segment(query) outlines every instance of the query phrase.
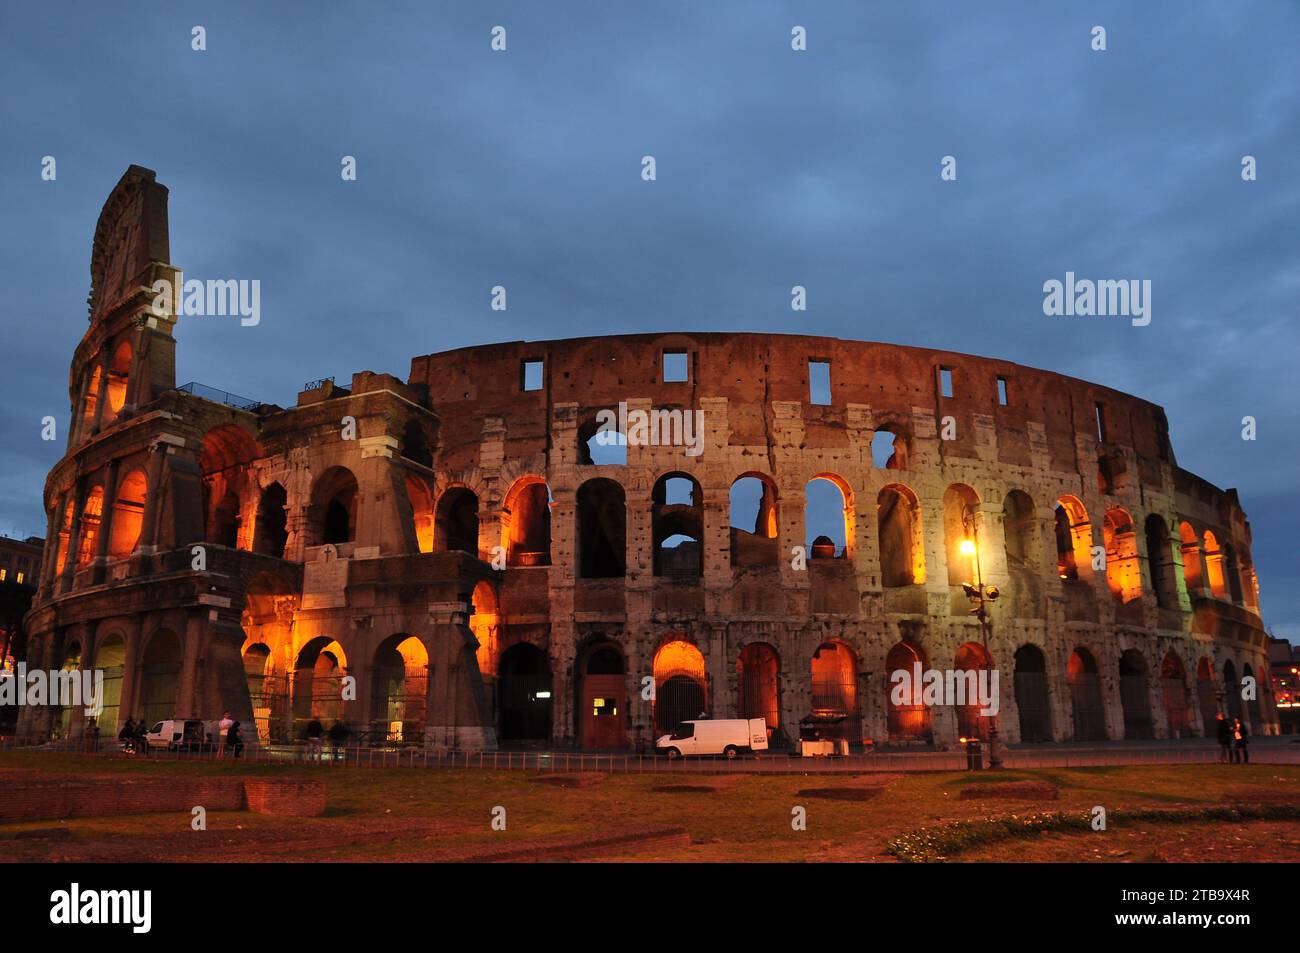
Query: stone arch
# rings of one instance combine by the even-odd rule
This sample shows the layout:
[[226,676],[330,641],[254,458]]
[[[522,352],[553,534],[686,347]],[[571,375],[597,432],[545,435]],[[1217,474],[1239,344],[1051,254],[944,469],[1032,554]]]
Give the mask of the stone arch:
[[1126,740],[1154,738],[1153,720],[1150,702],[1149,669],[1145,658],[1141,652],[1135,649],[1128,649],[1121,654],[1118,665],[1121,702],[1124,726],[1124,736]]
[[729,490],[729,525],[731,561],[733,567],[776,566],[779,561],[779,502],[776,484],[770,476],[753,470],[740,475],[733,480]]
[[389,743],[423,743],[427,710],[429,663],[428,651],[419,637],[404,632],[389,636],[377,647],[373,658],[371,704],[371,737]]
[[519,642],[506,649],[501,655],[498,667],[499,735],[503,741],[543,741],[551,738],[552,680],[550,661],[545,651],[528,642]]
[[[884,688],[886,694],[888,735],[891,741],[932,741],[930,710],[923,700],[916,697],[920,693],[921,687],[917,679],[917,665],[922,675],[928,666],[924,651],[921,647],[907,641],[901,641],[892,647],[886,657]],[[895,673],[905,672],[907,677],[902,684],[915,690],[911,693],[902,693],[898,690]]]
[[1141,571],[1137,547],[1137,537],[1133,519],[1130,513],[1122,507],[1111,507],[1106,513],[1103,522],[1103,536],[1106,553],[1106,574],[1108,585],[1114,599],[1121,604],[1127,604],[1141,598],[1142,592]]
[[103,709],[98,720],[102,736],[106,736],[111,729],[114,737],[125,717],[133,717],[132,712],[121,712],[123,678],[127,663],[125,637],[121,632],[114,630],[99,637],[92,661],[96,670],[103,671]]
[[494,677],[497,671],[499,628],[498,603],[496,592],[491,584],[485,580],[481,580],[476,585],[472,595],[472,611],[469,621],[469,626],[479,645],[475,653],[480,673],[486,678]]
[[119,482],[112,515],[108,553],[110,558],[119,559],[129,557],[138,544],[142,527],[148,487],[145,472],[140,469],[134,469]]
[[434,547],[437,552],[464,552],[476,557],[479,555],[479,496],[464,485],[453,485],[444,490],[438,500],[435,514]]
[[810,660],[811,680],[811,718],[820,723],[823,736],[857,744],[861,742],[861,727],[858,696],[858,654],[844,641],[832,639],[820,644]]
[[1200,711],[1203,724],[1202,728],[1204,737],[1214,737],[1217,730],[1216,725],[1219,708],[1213,663],[1211,657],[1203,655],[1198,661],[1196,671],[1197,703]]
[[1057,500],[1054,512],[1054,520],[1058,576],[1064,580],[1075,580],[1091,575],[1092,524],[1086,509],[1077,497],[1065,495]]
[[199,455],[199,463],[202,474],[205,538],[209,542],[234,548],[238,547],[241,525],[242,500],[250,488],[249,465],[262,454],[257,442],[247,430],[234,424],[222,424],[211,429],[204,434]]
[[531,474],[516,479],[506,493],[502,517],[502,543],[506,550],[508,567],[546,566],[551,564],[551,514],[552,494],[544,478]]
[[434,551],[436,532],[436,523],[433,502],[433,494],[426,477],[416,471],[408,471],[405,476],[404,485],[411,511],[417,551],[421,553],[430,553]]
[[1165,710],[1167,731],[1170,738],[1183,738],[1192,736],[1192,720],[1186,676],[1186,668],[1180,656],[1171,648],[1162,659],[1160,675],[1163,706]]
[[978,738],[986,742],[989,738],[992,719],[982,714],[983,706],[979,699],[979,687],[980,673],[994,672],[995,668],[991,655],[981,644],[973,641],[960,644],[954,655],[954,668],[961,678],[965,696],[964,703],[955,705],[959,736],[966,738]]
[[579,465],[627,465],[627,435],[612,421],[603,421],[593,414],[577,428],[577,460]]
[[1041,648],[1033,643],[1025,643],[1018,648],[1014,657],[1014,678],[1015,698],[1019,717],[1020,739],[1021,743],[1033,743],[1049,741],[1053,739],[1049,688],[1046,657]]
[[653,723],[658,734],[674,732],[684,721],[696,719],[709,711],[709,695],[703,655],[695,645],[683,638],[674,638],[663,643],[654,654],[653,668],[656,690],[653,702]]
[[352,542],[356,539],[358,500],[358,483],[352,471],[342,466],[332,466],[325,470],[316,481],[311,494],[312,532],[310,537],[313,545],[329,544],[334,545]]
[[1228,592],[1223,554],[1216,536],[1210,529],[1204,533],[1204,560],[1206,572],[1206,581],[1211,594],[1215,599],[1224,600],[1228,599]]
[[881,570],[881,586],[888,588],[923,584],[926,578],[921,516],[919,502],[914,492],[904,484],[892,483],[880,489],[877,500],[877,521]]
[[626,575],[626,507],[623,487],[615,481],[607,478],[595,478],[585,482],[577,489],[575,510],[578,578],[618,578]]
[[1202,593],[1205,587],[1205,569],[1202,557],[1200,537],[1190,523],[1183,521],[1179,525],[1179,530],[1184,580],[1189,597],[1194,598]]
[[347,657],[342,645],[328,636],[318,636],[307,641],[299,651],[295,662],[292,688],[293,738],[305,738],[307,726],[313,720],[320,721],[325,728],[336,719],[342,719],[344,711],[342,695],[343,678],[347,675]]
[[401,456],[406,459],[426,468],[433,469],[433,457],[431,447],[433,442],[433,438],[426,423],[417,417],[408,418],[403,430]]
[[955,587],[976,580],[978,552],[963,553],[963,541],[973,541],[983,519],[979,509],[980,501],[974,489],[965,484],[952,484],[945,490],[943,498],[944,539],[949,587]]
[[1070,694],[1072,713],[1073,741],[1097,741],[1106,740],[1105,716],[1100,675],[1095,657],[1087,648],[1080,646],[1074,649],[1067,662],[1067,683]]
[[575,658],[575,732],[580,748],[621,748],[627,746],[627,707],[626,664],[623,650],[616,641],[599,634],[581,647]]
[[260,494],[256,519],[253,544],[253,551],[283,559],[288,536],[287,525],[287,493],[285,488],[280,482],[272,482]]
[[871,453],[873,468],[883,470],[907,470],[910,446],[909,430],[905,424],[894,422],[889,422],[878,425],[872,434]]
[[108,377],[105,389],[105,397],[107,404],[103,418],[105,424],[116,419],[125,405],[132,366],[133,350],[129,340],[121,340],[113,351],[108,367]]
[[89,565],[94,558],[101,527],[104,502],[104,489],[102,485],[97,484],[89,492],[82,507],[76,565],[78,569]]
[[88,434],[89,429],[95,425],[99,400],[99,391],[102,375],[102,371],[99,361],[96,361],[89,373],[89,377],[82,406],[81,420],[83,433]]
[[824,472],[815,475],[805,486],[805,542],[810,558],[852,558],[856,521],[854,515],[853,492],[847,481],[836,473]]
[[682,581],[698,580],[703,570],[704,511],[702,490],[698,482],[686,473],[675,471],[660,476],[652,490],[652,535],[654,575]]

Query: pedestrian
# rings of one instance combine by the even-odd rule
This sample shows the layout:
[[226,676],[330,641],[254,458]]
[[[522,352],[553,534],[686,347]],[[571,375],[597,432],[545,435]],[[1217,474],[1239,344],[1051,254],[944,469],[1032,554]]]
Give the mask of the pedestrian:
[[1233,728],[1233,733],[1235,745],[1233,762],[1249,764],[1249,732],[1247,727],[1239,718],[1235,718]]
[[331,743],[332,753],[332,758],[337,758],[339,751],[345,746],[348,733],[348,729],[339,719],[335,719],[328,732],[328,736]]
[[1220,747],[1220,762],[1227,763],[1231,760],[1236,760],[1231,757],[1231,747],[1233,738],[1232,727],[1221,710],[1217,715],[1217,736]]
[[238,759],[244,747],[239,728],[241,722],[232,720],[224,738],[224,745],[232,750],[234,759]]
[[219,757],[224,756],[224,751],[226,744],[226,738],[233,724],[229,710],[223,712],[222,717],[219,723],[218,737],[219,747],[218,753]]
[[312,760],[321,760],[323,727],[319,719],[313,718],[309,723],[306,730],[307,737],[309,744],[309,753]]
[[137,753],[144,755],[149,755],[149,745],[147,735],[148,727],[142,718],[137,719],[135,735]]
[[124,751],[134,752],[134,747],[135,725],[131,717],[128,717],[118,734],[118,739],[121,743]]
[[87,748],[90,753],[97,753],[98,749],[99,735],[99,729],[96,718],[92,716],[87,720],[86,735]]

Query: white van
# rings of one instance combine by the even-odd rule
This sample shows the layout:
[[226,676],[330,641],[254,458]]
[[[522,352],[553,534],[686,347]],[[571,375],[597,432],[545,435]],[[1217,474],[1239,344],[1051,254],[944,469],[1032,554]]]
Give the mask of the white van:
[[689,755],[723,755],[733,759],[742,753],[768,749],[767,727],[764,718],[747,719],[686,721],[674,732],[662,736],[655,742],[656,750],[672,759]]

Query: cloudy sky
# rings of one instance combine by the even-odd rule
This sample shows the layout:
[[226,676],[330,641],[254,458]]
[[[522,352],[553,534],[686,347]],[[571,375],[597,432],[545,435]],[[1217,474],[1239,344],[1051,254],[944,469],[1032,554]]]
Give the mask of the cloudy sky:
[[[331,12],[309,3],[33,3],[0,7],[0,267],[3,301],[0,533],[44,534],[40,484],[63,445],[39,440],[40,417],[68,418],[67,363],[84,329],[90,243],[101,202],[130,163],[151,167],[170,189],[172,259],[191,276],[261,278],[262,324],[192,317],[178,326],[178,377],[287,405],[305,380],[369,369],[407,376],[411,355],[499,340],[672,330],[789,331],[938,347],[996,356],[1100,382],[1165,406],[1179,463],[1222,487],[1237,487],[1253,525],[1265,620],[1280,634],[1300,638],[1297,487],[1300,428],[1293,393],[1300,336],[1300,7],[1295,2],[1090,4],[927,2],[453,2],[349,4]],[[1139,329],[1122,319],[1045,317],[1042,283],[1065,274],[1153,281],[1152,323]],[[508,286],[509,311],[489,311],[489,288]],[[808,287],[808,312],[789,311],[791,285]],[[359,181],[340,180],[341,156],[357,156]],[[490,28],[507,27],[507,52],[490,51]],[[1241,181],[1242,155],[1257,157],[1258,182]],[[656,156],[658,181],[641,181],[641,156]],[[957,181],[940,181],[942,156],[957,157]],[[1258,440],[1241,440],[1242,416],[1258,418]],[[808,51],[790,50],[794,25],[807,28]],[[57,158],[57,181],[40,180],[43,155]],[[1106,52],[1091,50],[1093,25],[1106,27]],[[207,51],[191,50],[193,26],[205,26]]]

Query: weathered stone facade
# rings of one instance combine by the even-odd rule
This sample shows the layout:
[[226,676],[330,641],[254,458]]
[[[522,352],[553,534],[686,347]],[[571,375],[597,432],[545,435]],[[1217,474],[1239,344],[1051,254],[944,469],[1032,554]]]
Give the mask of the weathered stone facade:
[[[288,410],[175,390],[173,316],[150,311],[152,281],[175,274],[166,245],[166,190],[134,166],[110,196],[95,236],[90,329],[73,359],[69,451],[47,478],[48,550],[29,630],[46,667],[77,664],[120,672],[112,715],[215,717],[227,708],[271,740],[298,737],[308,719],[342,720],[371,739],[478,747],[502,741],[615,748],[640,743],[686,716],[767,716],[778,740],[795,737],[804,718],[851,742],[946,743],[986,728],[967,708],[918,709],[889,702],[889,673],[900,667],[997,668],[1002,680],[1000,730],[1008,741],[1200,735],[1219,704],[1241,713],[1258,734],[1277,732],[1246,518],[1236,498],[1177,467],[1160,407],[1104,387],[997,360],[905,347],[792,335],[664,334],[489,345],[414,358],[409,381],[361,371],[346,388],[318,381]],[[636,411],[702,411],[702,453],[636,432]],[[840,524],[813,540],[804,502],[812,480],[835,488]],[[992,608],[987,651],[961,584],[977,578],[1002,590]],[[601,448],[597,414],[623,406],[630,423],[626,447]],[[1259,677],[1259,700],[1242,701],[1236,686],[1246,676]],[[57,724],[37,713],[24,728],[39,735]],[[828,394],[815,393],[813,368],[830,374]]]

